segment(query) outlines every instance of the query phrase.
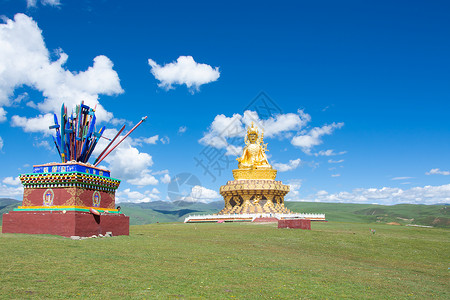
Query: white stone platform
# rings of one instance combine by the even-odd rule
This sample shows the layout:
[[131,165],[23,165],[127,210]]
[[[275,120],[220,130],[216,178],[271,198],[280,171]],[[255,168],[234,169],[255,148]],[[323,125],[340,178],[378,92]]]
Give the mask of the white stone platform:
[[184,223],[197,223],[216,222],[220,221],[229,222],[252,222],[256,218],[266,218],[289,219],[309,219],[312,221],[326,221],[325,214],[314,214],[302,213],[280,214],[274,213],[268,214],[256,213],[251,214],[224,214],[194,215],[190,215],[185,219]]

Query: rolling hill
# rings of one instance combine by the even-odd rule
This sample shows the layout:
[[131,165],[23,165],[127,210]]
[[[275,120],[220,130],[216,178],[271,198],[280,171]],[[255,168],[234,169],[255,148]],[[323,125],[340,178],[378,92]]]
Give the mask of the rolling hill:
[[21,203],[22,202],[14,199],[6,198],[0,198],[0,221],[2,221],[2,218],[3,214],[8,212],[18,207]]
[[[295,212],[312,213],[325,213],[328,221],[346,222],[371,223],[388,223],[402,225],[412,224],[446,228],[450,228],[450,205],[430,205],[402,204],[390,206],[383,205],[363,204],[329,203],[301,202],[286,202],[286,206]],[[216,213],[223,208],[223,201],[218,201],[207,203],[196,203],[181,201],[170,202],[164,201],[155,201],[146,203],[119,203],[123,212],[130,217],[130,225],[140,225],[167,222],[182,222],[188,215]],[[21,202],[17,200],[6,198],[0,198],[0,222],[3,214],[17,207]]]

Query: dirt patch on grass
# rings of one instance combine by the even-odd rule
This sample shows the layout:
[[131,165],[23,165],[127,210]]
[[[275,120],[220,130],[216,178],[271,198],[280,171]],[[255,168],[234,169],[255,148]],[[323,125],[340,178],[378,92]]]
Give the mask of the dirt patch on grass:
[[396,222],[390,222],[385,224],[389,225],[402,225],[400,223]]

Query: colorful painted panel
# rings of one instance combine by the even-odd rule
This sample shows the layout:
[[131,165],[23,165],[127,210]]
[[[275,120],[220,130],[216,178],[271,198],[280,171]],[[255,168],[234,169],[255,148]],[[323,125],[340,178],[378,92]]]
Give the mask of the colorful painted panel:
[[110,173],[108,170],[104,170],[96,168],[89,167],[81,164],[52,164],[50,165],[37,165],[33,167],[33,173],[39,174],[46,173],[58,173],[73,172],[77,172],[108,177],[110,177]]

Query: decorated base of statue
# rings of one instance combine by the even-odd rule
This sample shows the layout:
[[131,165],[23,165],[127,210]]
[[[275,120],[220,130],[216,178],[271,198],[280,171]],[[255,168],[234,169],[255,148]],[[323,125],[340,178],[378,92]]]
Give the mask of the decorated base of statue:
[[240,180],[228,181],[226,185],[220,187],[220,194],[224,197],[225,207],[217,214],[246,214],[250,213],[279,214],[288,214],[292,212],[284,206],[284,197],[289,191],[289,186],[285,185],[280,181],[261,179],[242,179]]
[[121,181],[110,177],[109,170],[97,168],[87,164],[78,162],[71,163],[56,163],[34,166],[33,173],[20,175],[24,189],[23,204],[13,211],[3,215],[2,233],[52,234],[64,236],[91,236],[110,232],[114,235],[129,235],[129,217],[122,214],[115,208],[115,192]]

